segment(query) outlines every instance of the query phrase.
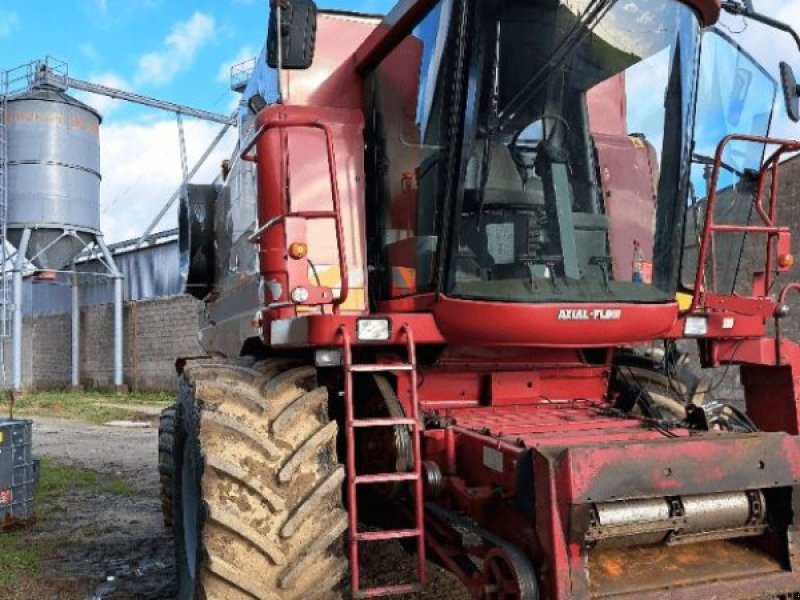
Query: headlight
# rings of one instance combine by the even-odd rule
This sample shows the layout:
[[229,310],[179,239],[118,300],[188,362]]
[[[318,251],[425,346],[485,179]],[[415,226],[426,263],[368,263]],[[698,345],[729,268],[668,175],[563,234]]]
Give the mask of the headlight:
[[684,335],[687,337],[701,337],[707,335],[708,331],[708,324],[706,316],[689,316],[685,318]]
[[319,349],[315,351],[315,365],[318,367],[327,367],[342,366],[342,353],[340,349]]
[[357,321],[357,337],[359,341],[388,341],[390,336],[390,323],[389,319],[372,319],[366,318]]

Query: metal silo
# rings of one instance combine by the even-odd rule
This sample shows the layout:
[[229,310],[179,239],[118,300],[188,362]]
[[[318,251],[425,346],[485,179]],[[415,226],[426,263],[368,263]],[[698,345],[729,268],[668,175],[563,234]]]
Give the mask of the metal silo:
[[12,385],[15,390],[22,390],[23,280],[35,271],[69,271],[72,294],[72,385],[79,385],[80,302],[77,271],[73,271],[71,263],[84,249],[99,250],[106,272],[92,275],[110,278],[114,286],[114,384],[120,390],[123,382],[122,317],[123,277],[104,241],[100,228],[99,194],[100,184],[99,113],[65,93],[66,85],[55,85],[47,81],[50,77],[60,78],[60,84],[66,83],[66,72],[52,71],[46,61],[31,63],[10,71],[0,72],[3,76],[0,97],[0,170],[4,180],[0,190],[0,227],[17,252],[1,265],[2,283],[6,290],[10,278],[13,300],[3,305],[12,307],[13,372]]
[[95,110],[57,89],[46,85],[37,87],[8,99],[6,117],[8,148],[8,240],[19,249],[24,229],[31,230],[25,256],[41,269],[62,270],[82,250],[100,234],[99,192],[100,177],[99,126],[102,118]]

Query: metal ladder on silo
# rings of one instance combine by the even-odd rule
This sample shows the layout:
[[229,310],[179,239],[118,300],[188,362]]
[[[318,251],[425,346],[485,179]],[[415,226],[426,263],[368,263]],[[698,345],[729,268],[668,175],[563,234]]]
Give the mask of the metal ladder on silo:
[[9,263],[10,257],[7,241],[8,209],[8,145],[7,122],[7,102],[9,91],[9,72],[4,70],[0,74],[0,381],[4,388],[6,383],[6,340],[11,337],[11,322],[13,308],[11,304],[11,299]]

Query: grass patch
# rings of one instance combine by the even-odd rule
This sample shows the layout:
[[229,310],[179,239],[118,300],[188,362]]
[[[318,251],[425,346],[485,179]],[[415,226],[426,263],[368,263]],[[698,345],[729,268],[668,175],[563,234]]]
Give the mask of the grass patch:
[[41,462],[40,483],[35,495],[37,505],[45,503],[55,502],[68,491],[81,488],[98,487],[99,476],[97,472],[87,469],[63,466],[56,464],[52,459],[44,457]]
[[11,592],[20,586],[21,579],[31,579],[38,580],[41,576],[41,557],[43,549],[42,544],[32,543],[24,531],[15,531],[13,532],[0,533],[0,554],[3,566],[0,570],[0,597],[7,597],[6,592]]
[[[100,425],[109,421],[142,418],[141,408],[164,408],[174,403],[174,395],[166,392],[141,392],[126,394],[119,394],[97,391],[38,391],[25,393],[15,401],[15,416],[47,416],[74,419]],[[0,405],[5,408],[8,403],[3,400]]]
[[[27,529],[0,533],[0,598],[27,598],[40,597],[33,592],[25,590],[36,590],[47,582],[42,582],[42,560],[58,541],[51,539],[46,541],[31,536]],[[96,472],[89,469],[64,466],[49,458],[43,458],[41,463],[40,482],[34,497],[35,511],[40,524],[57,513],[64,510],[60,503],[63,496],[70,491],[91,489],[99,493],[109,493],[127,497],[131,496],[136,492],[128,482],[122,479],[106,480]],[[81,534],[90,538],[95,537],[101,533],[94,525],[88,525],[81,530]]]
[[41,474],[40,483],[35,496],[37,507],[46,508],[51,505],[57,509],[58,501],[66,492],[78,489],[92,488],[96,493],[108,493],[125,497],[133,496],[136,492],[127,481],[119,478],[109,479],[102,478],[97,472],[89,469],[65,466],[57,464],[53,459],[45,457],[41,463]]
[[134,495],[135,491],[131,485],[126,481],[122,479],[115,479],[104,485],[106,491],[112,494],[125,497],[130,497]]
[[[2,564],[0,571],[0,598],[12,597],[18,590],[39,583],[42,573],[42,558],[54,542],[47,542],[31,538],[27,530],[15,531],[0,533],[0,557]],[[99,478],[96,472],[86,469],[62,466],[47,458],[41,461],[40,482],[34,497],[35,512],[39,521],[44,521],[58,510],[58,501],[65,492],[79,488],[95,487],[99,485]]]

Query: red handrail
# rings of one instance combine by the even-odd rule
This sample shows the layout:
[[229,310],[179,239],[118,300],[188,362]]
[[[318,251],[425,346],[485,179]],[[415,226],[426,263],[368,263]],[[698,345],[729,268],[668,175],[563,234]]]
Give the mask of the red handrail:
[[[338,298],[334,297],[331,303],[337,308],[346,301],[349,293],[349,275],[345,248],[335,151],[333,140],[333,133],[329,125],[312,119],[292,118],[294,119],[274,119],[265,121],[241,153],[240,158],[252,162],[258,159],[247,154],[266,132],[272,129],[295,128],[314,128],[322,130],[326,139],[326,148],[332,197],[333,211],[303,211],[293,212],[289,211],[283,215],[279,215],[258,228],[250,239],[254,243],[259,241],[261,237],[268,229],[288,217],[294,217],[306,219],[317,219],[332,218],[335,223],[337,251],[338,255],[341,280],[340,292]],[[283,198],[282,206],[289,207],[289,198]],[[282,185],[282,194],[288,194],[287,187]]]
[[[765,271],[765,289],[769,290],[772,267],[772,247],[776,236],[790,231],[788,227],[781,227],[774,225],[777,216],[778,174],[780,160],[783,155],[790,152],[800,151],[800,141],[796,141],[739,134],[734,134],[725,137],[717,147],[712,171],[709,196],[707,200],[706,216],[699,254],[693,294],[689,312],[695,312],[700,305],[705,275],[705,269],[713,232],[733,233],[758,233],[768,235]],[[754,205],[756,211],[764,225],[718,225],[714,223],[714,213],[717,197],[717,187],[725,149],[732,141],[741,141],[779,147],[766,161],[759,172],[758,183]],[[769,213],[765,212],[763,205],[763,196],[767,176],[770,171],[772,176]]]

